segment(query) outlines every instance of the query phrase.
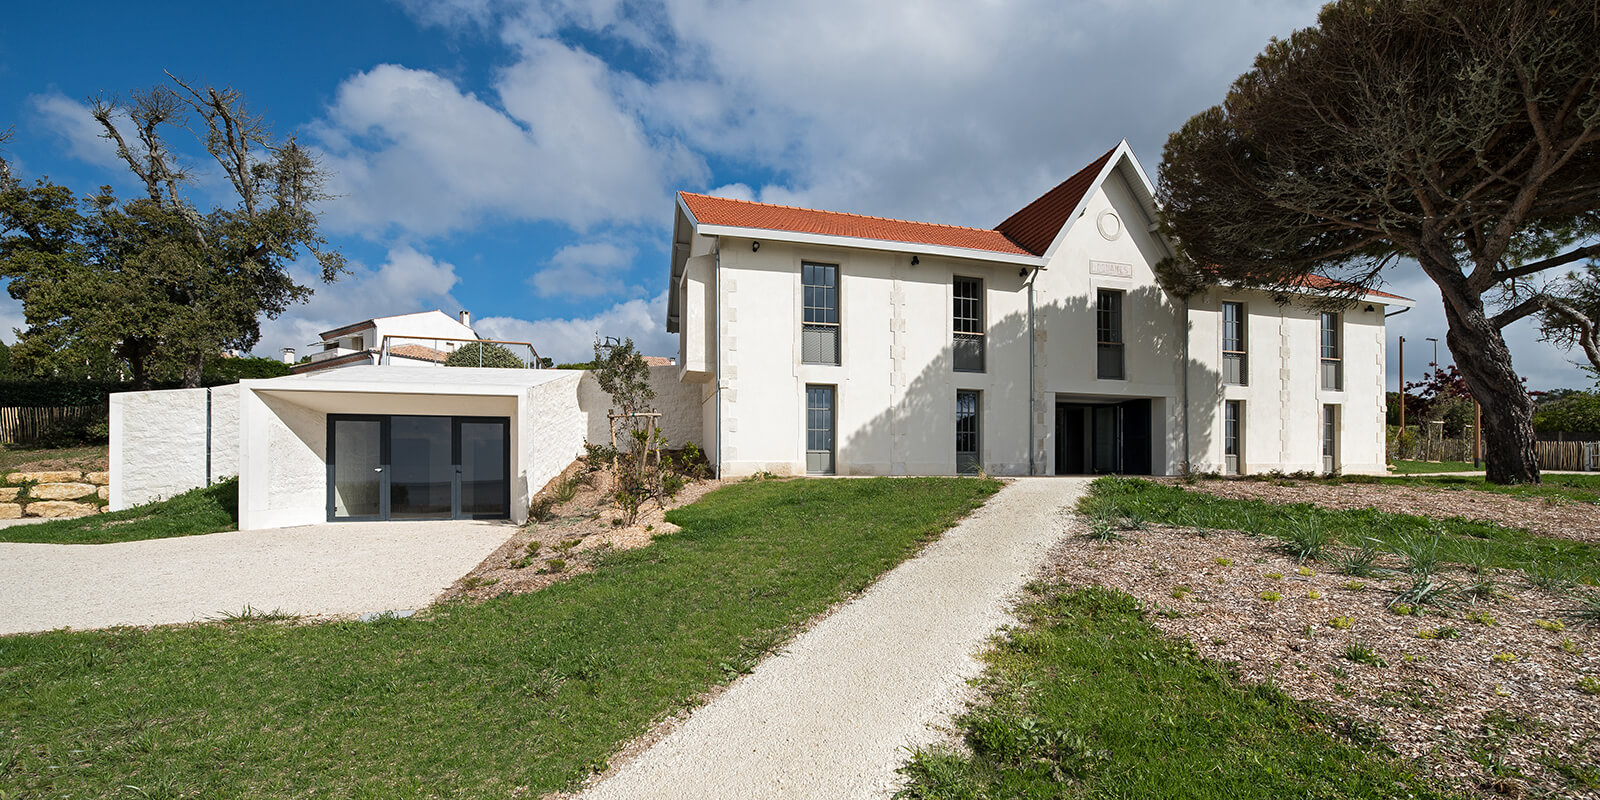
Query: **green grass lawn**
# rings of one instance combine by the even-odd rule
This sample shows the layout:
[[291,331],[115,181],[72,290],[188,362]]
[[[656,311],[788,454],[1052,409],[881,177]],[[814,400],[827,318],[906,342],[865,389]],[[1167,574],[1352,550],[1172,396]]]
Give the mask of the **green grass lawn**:
[[1401,460],[1391,462],[1394,467],[1394,472],[1401,475],[1423,473],[1448,472],[1464,472],[1483,471],[1483,466],[1475,466],[1470,462],[1447,461],[1441,462]]
[[683,529],[642,549],[606,554],[594,570],[535,593],[444,606],[420,618],[314,624],[250,621],[142,631],[64,632],[0,638],[0,797],[530,797],[572,786],[634,736],[749,668],[808,619],[869,584],[985,500],[999,484],[978,478],[747,482],[727,487],[667,516]]
[[61,468],[83,471],[101,471],[105,469],[109,446],[101,444],[62,448],[45,448],[9,444],[0,446],[0,473],[15,471],[18,467],[43,462],[62,462]]
[[1236,530],[1288,540],[1301,535],[1310,527],[1330,534],[1346,546],[1363,546],[1370,542],[1381,548],[1407,547],[1417,542],[1431,542],[1438,533],[1438,555],[1444,561],[1523,570],[1571,582],[1600,583],[1600,548],[1582,542],[1538,536],[1524,530],[1457,518],[1442,520],[1370,509],[1346,510],[1323,509],[1307,504],[1276,504],[1259,501],[1226,499],[1198,491],[1131,478],[1102,478],[1094,482],[1079,508],[1085,514],[1210,528]]
[[[1097,587],[1072,592],[1062,587],[1037,587],[1020,613],[1023,623],[986,656],[985,701],[959,721],[970,756],[938,748],[917,753],[902,771],[912,782],[900,797],[924,800],[999,798],[1428,798],[1441,796],[1397,759],[1373,748],[1373,732],[1332,720],[1270,687],[1243,685],[1220,666],[1200,660],[1186,643],[1162,637],[1141,619],[1135,598]],[[1330,732],[1337,726],[1349,731],[1345,736]]]
[[238,479],[231,478],[208,487],[193,490],[166,500],[118,511],[82,517],[0,528],[0,542],[23,542],[65,544],[93,544],[195,535],[237,529]]

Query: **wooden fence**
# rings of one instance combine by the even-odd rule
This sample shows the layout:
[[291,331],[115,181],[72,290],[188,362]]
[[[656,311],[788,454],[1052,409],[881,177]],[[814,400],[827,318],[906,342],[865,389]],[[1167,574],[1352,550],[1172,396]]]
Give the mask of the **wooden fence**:
[[54,427],[62,424],[91,422],[105,415],[107,409],[100,405],[86,406],[44,407],[0,407],[0,444],[29,444],[39,441]]
[[1600,442],[1538,441],[1535,446],[1541,470],[1592,471],[1600,467],[1595,461],[1600,461]]

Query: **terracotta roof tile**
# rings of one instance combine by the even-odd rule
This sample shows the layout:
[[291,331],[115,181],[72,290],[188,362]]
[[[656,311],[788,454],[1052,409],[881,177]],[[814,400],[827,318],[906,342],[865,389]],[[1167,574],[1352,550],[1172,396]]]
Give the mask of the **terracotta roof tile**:
[[[1308,274],[1299,282],[1308,288],[1314,289],[1335,291],[1346,290],[1350,288],[1350,284],[1328,278],[1320,275]],[[1367,289],[1364,294],[1403,300],[1411,301],[1414,299],[1373,289]]]
[[996,229],[1034,254],[1042,256],[1052,243],[1107,162],[1116,151],[1115,147],[998,225]]
[[961,248],[1025,256],[1034,255],[1016,244],[999,231],[902,220],[713,197],[680,191],[681,197],[699,224],[763,229]]
[[434,362],[437,363],[442,362],[449,356],[447,352],[416,344],[391,345],[389,351],[390,355]]

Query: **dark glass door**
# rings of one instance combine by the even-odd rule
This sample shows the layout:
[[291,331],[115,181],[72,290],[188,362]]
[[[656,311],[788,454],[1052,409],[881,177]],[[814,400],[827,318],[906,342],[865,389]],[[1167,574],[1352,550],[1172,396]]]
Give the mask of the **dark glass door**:
[[330,415],[328,426],[328,489],[327,510],[328,520],[506,518],[510,512],[509,419],[497,418],[404,415]]
[[457,419],[459,450],[459,516],[474,518],[503,518],[509,516],[509,449],[508,422],[502,419],[462,419]]
[[331,419],[329,429],[329,519],[384,519],[386,510],[383,506],[384,465],[387,461],[384,451],[384,420],[379,417],[346,417]]

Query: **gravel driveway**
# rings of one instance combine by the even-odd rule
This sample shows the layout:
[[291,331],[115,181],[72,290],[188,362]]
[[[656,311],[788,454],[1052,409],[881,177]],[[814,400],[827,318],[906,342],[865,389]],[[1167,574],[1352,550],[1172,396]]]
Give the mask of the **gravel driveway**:
[[348,522],[344,523],[93,545],[0,543],[0,635],[68,627],[79,629],[192,622],[252,608],[314,617],[421,608],[505,541],[517,529],[509,523],[476,521]]
[[1050,548],[1068,534],[1068,514],[1090,480],[1086,478],[1016,479],[980,509],[914,558],[892,570],[865,593],[828,616],[634,759],[581,795],[582,800],[806,798],[888,798],[898,784],[896,769],[909,756],[906,748],[932,743],[966,701],[966,681],[982,671],[976,655],[1000,626],[1010,621],[1009,607],[1030,576],[1044,564]]

